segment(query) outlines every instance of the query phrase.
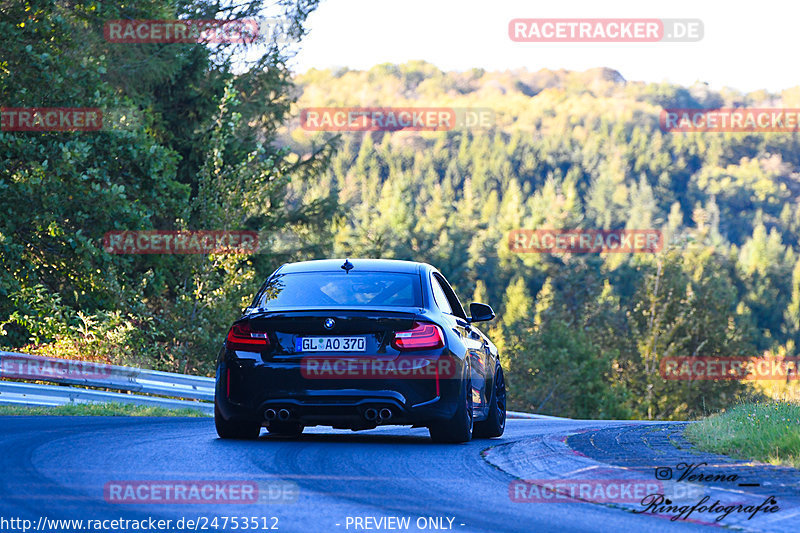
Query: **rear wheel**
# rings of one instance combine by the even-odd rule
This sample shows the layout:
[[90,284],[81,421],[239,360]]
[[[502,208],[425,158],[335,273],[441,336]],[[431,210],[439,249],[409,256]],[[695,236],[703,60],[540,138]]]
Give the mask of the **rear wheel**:
[[429,427],[430,436],[434,442],[447,443],[461,443],[470,441],[472,437],[473,425],[473,412],[471,379],[469,370],[467,370],[467,377],[463,380],[456,412],[452,419],[445,422],[440,422]]
[[302,433],[304,428],[302,424],[294,422],[290,422],[272,421],[267,427],[268,432],[273,435],[295,438],[299,437]]
[[246,422],[230,420],[225,420],[222,416],[215,402],[214,417],[216,430],[219,437],[223,439],[229,439],[252,440],[257,439],[260,433],[261,425],[256,422]]
[[496,367],[493,387],[489,404],[490,408],[488,418],[484,421],[476,422],[474,425],[473,437],[482,438],[501,437],[504,431],[506,416],[506,392],[503,371],[498,360]]

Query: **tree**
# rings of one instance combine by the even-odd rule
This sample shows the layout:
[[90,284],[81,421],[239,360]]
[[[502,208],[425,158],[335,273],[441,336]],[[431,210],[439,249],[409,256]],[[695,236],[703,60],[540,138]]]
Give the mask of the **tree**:
[[[0,17],[1,43],[8,53],[0,64],[0,101],[19,107],[90,107],[106,111],[104,129],[94,132],[0,132],[0,207],[5,215],[0,222],[0,343],[15,348],[57,340],[58,354],[85,357],[93,349],[86,340],[124,331],[117,346],[105,345],[102,357],[115,360],[136,349],[152,366],[210,372],[223,331],[262,278],[286,255],[262,253],[256,256],[130,256],[110,254],[100,246],[104,233],[114,230],[240,229],[259,231],[266,242],[278,231],[307,232],[330,219],[336,200],[326,196],[306,202],[286,199],[290,180],[306,180],[328,164],[330,143],[301,158],[274,144],[277,126],[284,122],[292,104],[291,76],[285,64],[289,51],[267,42],[251,63],[243,63],[238,45],[168,44],[118,45],[102,38],[104,22],[115,19],[244,18],[261,14],[262,1],[225,5],[203,0],[173,3],[164,0],[115,6],[85,2],[42,1],[9,5]],[[280,4],[300,36],[307,14],[316,6],[316,0],[298,0]],[[303,250],[293,250],[288,256],[302,256]],[[316,247],[328,244],[312,239]],[[311,231],[324,238],[326,231]]]

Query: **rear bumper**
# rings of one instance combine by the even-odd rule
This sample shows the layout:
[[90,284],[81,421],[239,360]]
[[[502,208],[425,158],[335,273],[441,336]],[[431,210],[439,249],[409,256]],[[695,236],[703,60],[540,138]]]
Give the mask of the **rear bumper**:
[[[399,379],[354,378],[350,379],[310,379],[304,376],[299,361],[266,362],[238,358],[227,352],[217,367],[216,400],[221,415],[226,419],[258,421],[267,426],[270,421],[269,414],[287,410],[290,416],[282,420],[297,422],[307,426],[322,425],[338,428],[367,429],[380,424],[418,425],[422,426],[452,418],[456,410],[464,361],[445,353],[427,357],[447,357],[456,367],[453,377],[410,377]],[[391,415],[378,420],[370,419],[370,409],[388,409]]]

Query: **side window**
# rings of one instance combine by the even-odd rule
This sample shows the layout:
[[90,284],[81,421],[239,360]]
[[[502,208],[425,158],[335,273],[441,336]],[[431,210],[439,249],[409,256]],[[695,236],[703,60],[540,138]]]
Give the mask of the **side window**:
[[439,274],[434,274],[434,278],[438,281],[441,286],[440,287],[448,301],[449,306],[451,310],[451,314],[466,320],[466,315],[457,296],[443,276]]
[[444,313],[453,314],[453,312],[448,300],[438,278],[434,276],[431,280],[431,284],[433,289],[433,293],[435,301],[440,310]]

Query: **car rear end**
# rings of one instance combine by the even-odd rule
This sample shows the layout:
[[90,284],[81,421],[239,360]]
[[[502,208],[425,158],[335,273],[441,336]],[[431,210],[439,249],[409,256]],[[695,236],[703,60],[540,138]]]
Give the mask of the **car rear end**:
[[342,270],[337,268],[303,272],[301,267],[289,272],[278,271],[267,282],[246,314],[232,326],[220,355],[217,384],[217,402],[220,413],[227,419],[242,419],[269,425],[273,423],[298,423],[304,426],[327,425],[338,428],[367,429],[385,423],[419,425],[452,416],[454,406],[443,398],[450,398],[463,369],[463,361],[449,351],[447,335],[426,308],[419,269],[399,272],[363,269]]

